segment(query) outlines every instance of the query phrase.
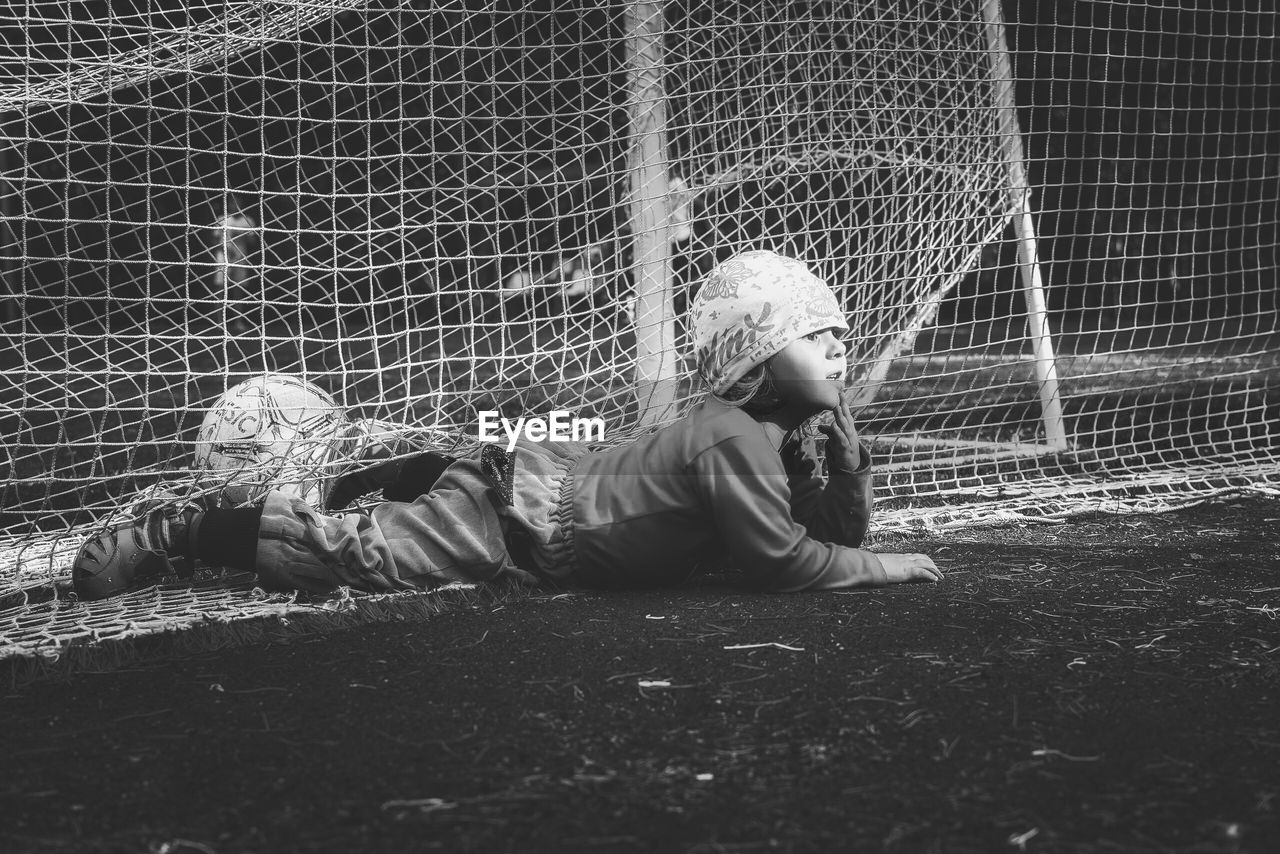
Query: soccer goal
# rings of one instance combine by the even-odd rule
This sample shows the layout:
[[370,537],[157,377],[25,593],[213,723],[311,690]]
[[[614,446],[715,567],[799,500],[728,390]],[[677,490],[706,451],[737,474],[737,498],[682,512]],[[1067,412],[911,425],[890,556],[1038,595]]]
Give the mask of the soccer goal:
[[[91,0],[1,16],[0,292],[0,513],[3,649],[57,643],[67,562],[85,528],[140,488],[199,482],[193,444],[204,413],[228,387],[261,373],[293,374],[320,387],[353,414],[457,447],[475,443],[478,411],[539,415],[557,409],[604,420],[607,442],[620,442],[673,419],[700,394],[687,358],[682,312],[705,272],[743,248],[769,248],[802,258],[837,288],[850,318],[850,392],[877,463],[882,528],[1049,517],[1090,510],[1158,510],[1228,491],[1275,492],[1277,164],[1275,13],[1174,9],[1108,0],[1013,5],[991,0],[681,2],[238,2],[158,10]],[[171,608],[162,590],[145,602],[159,626],[203,617],[199,590]]]

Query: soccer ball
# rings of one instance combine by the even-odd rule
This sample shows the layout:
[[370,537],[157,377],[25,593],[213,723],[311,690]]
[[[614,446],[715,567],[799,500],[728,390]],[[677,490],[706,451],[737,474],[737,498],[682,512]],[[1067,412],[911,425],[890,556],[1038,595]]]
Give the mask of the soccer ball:
[[228,389],[206,413],[195,441],[194,458],[202,480],[219,482],[222,494],[220,503],[233,505],[252,500],[274,488],[323,508],[344,453],[342,436],[350,423],[346,414],[325,391],[293,375],[268,374],[250,378]]

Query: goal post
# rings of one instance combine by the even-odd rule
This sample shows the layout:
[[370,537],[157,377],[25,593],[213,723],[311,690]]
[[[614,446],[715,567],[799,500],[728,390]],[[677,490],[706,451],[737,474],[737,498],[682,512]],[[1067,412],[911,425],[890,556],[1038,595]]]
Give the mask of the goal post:
[[635,392],[640,422],[647,426],[668,420],[676,392],[677,359],[673,277],[671,253],[671,221],[669,154],[667,146],[666,94],[663,82],[664,39],[665,35],[664,0],[628,0],[625,17],[630,85],[630,145],[629,168],[632,230],[634,246],[636,369]]
[[[1031,204],[1033,190],[1029,184],[1014,89],[1014,76],[999,0],[981,0],[981,12],[986,31],[990,78],[990,103],[1000,144],[999,153],[1007,171],[1009,208],[1004,219],[1012,225],[1017,251],[1018,274],[1021,279],[1027,329],[1040,400],[1043,441],[999,442],[920,435],[885,437],[898,446],[949,448],[980,454],[986,459],[1060,454],[1071,449],[1063,412],[1053,338]],[[895,360],[910,351],[921,331],[935,321],[941,303],[955,288],[954,280],[932,293],[902,330],[883,347],[852,401],[859,407],[871,404]],[[915,459],[889,464],[897,470],[911,470],[922,463]],[[970,272],[974,261],[982,248],[957,269],[960,276]],[[922,464],[932,466],[947,463],[946,458],[935,455]],[[1002,239],[996,233],[987,240]]]
[[1063,413],[1054,347],[1031,204],[1032,192],[1026,169],[1021,130],[1014,93],[1014,73],[1009,57],[1004,22],[999,0],[984,0],[982,7],[989,35],[994,99],[1000,118],[1002,147],[1008,168],[1010,193],[1014,206],[1012,212],[1020,277],[1022,281],[1029,335],[1032,343],[1045,435],[1045,445],[1050,452],[1065,452],[1070,446]]

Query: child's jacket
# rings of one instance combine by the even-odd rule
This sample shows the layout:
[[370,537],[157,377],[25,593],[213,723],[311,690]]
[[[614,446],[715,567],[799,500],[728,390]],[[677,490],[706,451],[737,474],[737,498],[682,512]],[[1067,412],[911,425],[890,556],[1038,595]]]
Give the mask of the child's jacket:
[[678,421],[631,444],[580,456],[572,470],[572,488],[563,490],[559,516],[573,520],[567,531],[575,561],[571,573],[590,585],[621,586],[668,584],[685,579],[694,566],[725,565],[741,569],[756,586],[769,590],[796,591],[886,584],[885,571],[873,553],[858,548],[868,527],[872,503],[869,454],[862,448],[863,466],[854,473],[833,472],[826,485],[816,474],[816,460],[801,453],[797,442],[779,452],[781,429],[760,422],[738,409],[708,398]]

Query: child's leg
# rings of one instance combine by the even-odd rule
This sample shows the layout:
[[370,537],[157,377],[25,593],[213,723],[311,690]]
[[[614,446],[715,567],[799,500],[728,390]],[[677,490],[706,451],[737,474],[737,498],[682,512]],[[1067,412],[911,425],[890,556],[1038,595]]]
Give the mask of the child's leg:
[[325,591],[344,585],[375,592],[423,589],[451,581],[489,581],[504,573],[530,582],[535,577],[515,566],[507,550],[504,525],[493,496],[493,487],[477,460],[463,460],[448,468],[429,493],[410,503],[385,502],[369,512],[327,516],[299,500],[271,491],[261,507],[229,510],[207,509],[165,502],[153,507],[140,507],[89,535],[72,562],[72,586],[83,599],[98,599],[131,589],[137,584],[175,571],[188,574],[192,562],[255,571],[265,588]]
[[[429,493],[410,503],[388,502],[375,506],[370,513],[323,514],[300,501],[276,492],[269,493],[260,511],[253,565],[264,588],[324,591],[343,585],[374,592],[423,589],[452,581],[489,582],[505,571],[527,578],[512,562],[507,552],[504,527],[491,497],[491,486],[476,461],[464,460],[449,467]],[[228,532],[213,534],[221,523],[217,511],[209,511],[197,526],[192,546],[194,558],[212,564],[233,538]]]

